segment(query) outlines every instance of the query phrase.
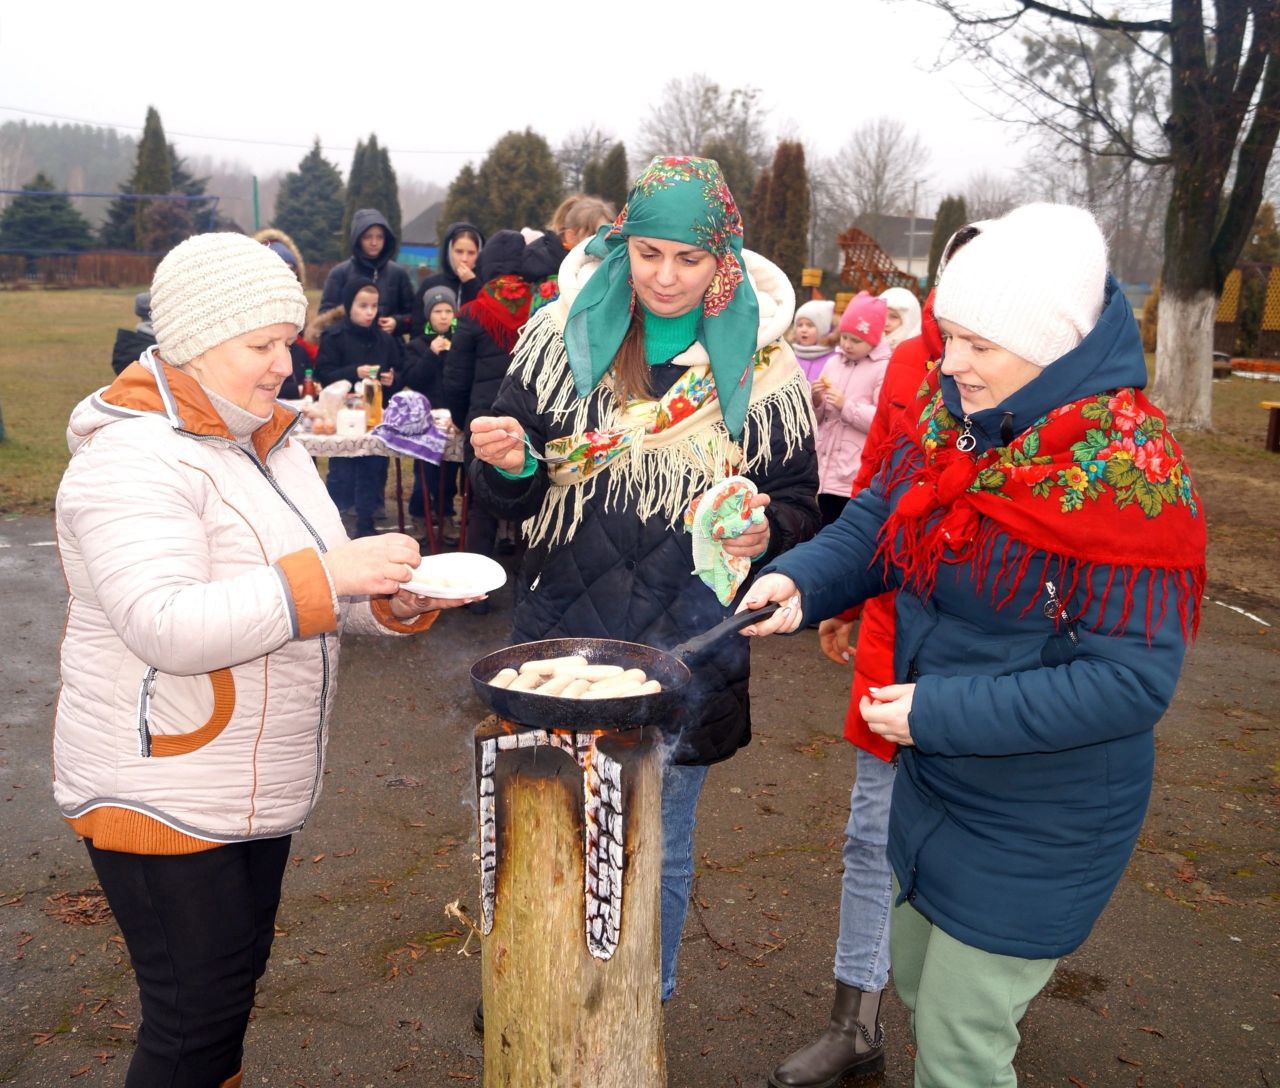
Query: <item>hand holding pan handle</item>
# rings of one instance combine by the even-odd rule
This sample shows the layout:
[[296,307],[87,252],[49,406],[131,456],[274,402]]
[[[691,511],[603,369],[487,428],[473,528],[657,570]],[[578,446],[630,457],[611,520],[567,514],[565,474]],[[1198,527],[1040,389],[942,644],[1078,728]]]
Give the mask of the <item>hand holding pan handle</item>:
[[782,605],[777,602],[772,602],[758,609],[735,613],[704,633],[695,636],[678,645],[670,652],[676,657],[685,661],[700,656],[715,643],[725,636],[738,631],[757,621],[763,620],[774,614]]

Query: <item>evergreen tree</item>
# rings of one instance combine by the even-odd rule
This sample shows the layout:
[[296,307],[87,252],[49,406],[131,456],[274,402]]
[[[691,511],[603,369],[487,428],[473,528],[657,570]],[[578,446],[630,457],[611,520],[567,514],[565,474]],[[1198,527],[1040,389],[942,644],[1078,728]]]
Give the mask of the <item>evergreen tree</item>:
[[562,177],[553,153],[546,140],[530,128],[522,132],[508,132],[496,142],[476,173],[476,182],[483,219],[475,221],[486,235],[505,228],[516,229],[529,225],[539,225],[549,221],[563,195]]
[[469,163],[464,165],[449,187],[439,221],[441,227],[447,224],[463,221],[475,224],[485,230],[490,217],[481,195],[477,173],[474,167]]
[[602,170],[603,166],[603,160],[599,158],[594,158],[587,163],[583,171],[581,188],[583,193],[605,199],[603,195],[604,183]]
[[745,207],[753,193],[758,171],[755,163],[746,149],[732,138],[721,136],[704,143],[698,154],[704,157],[714,159],[720,166],[728,187],[738,203],[745,225],[750,209]]
[[[165,138],[159,114],[154,107],[148,107],[142,138],[139,142],[137,164],[133,180],[133,192],[143,194],[167,194],[173,191],[173,164],[169,146]],[[150,201],[135,201],[135,231],[139,237],[143,232],[145,218]]]
[[626,202],[630,187],[630,179],[626,151],[623,142],[617,142],[609,151],[601,162],[598,183],[598,195],[613,205],[615,211],[620,210]]
[[772,184],[772,166],[767,166],[760,171],[743,214],[745,223],[750,222],[750,229],[746,230],[744,225],[744,243],[751,249],[767,257],[772,251],[774,241],[768,214],[770,191]]
[[172,182],[171,191],[193,199],[180,203],[192,225],[194,233],[206,232],[228,228],[230,222],[217,213],[217,199],[207,195],[208,177],[196,177],[187,168],[185,162],[177,153],[173,144],[169,144]]
[[26,195],[56,192],[56,187],[46,175],[38,173],[11,202],[0,217],[0,248],[36,252],[78,252],[90,248],[93,240],[89,223],[73,206],[67,196]]
[[1242,280],[1236,353],[1246,357],[1256,355],[1265,307],[1270,266],[1280,265],[1280,231],[1277,227],[1275,208],[1271,201],[1264,201],[1260,206],[1249,237],[1242,250],[1240,261],[1244,266]]
[[[172,151],[165,139],[159,114],[154,107],[148,107],[142,136],[138,144],[133,174],[120,188],[121,194],[166,194],[172,192],[174,185]],[[117,198],[110,206],[100,233],[102,247],[113,249],[138,250],[139,236],[148,201]]]
[[968,215],[964,196],[945,196],[941,202],[937,212],[930,246],[927,275],[929,290],[935,286],[937,271],[945,246],[955,232],[968,223]]
[[189,206],[185,202],[169,200],[146,201],[143,206],[138,236],[138,246],[143,252],[153,254],[164,254],[185,239],[200,231],[193,219]]
[[[104,249],[133,250],[137,249],[137,237],[135,211],[136,202],[122,196],[114,199],[108,207],[107,214],[99,231],[99,245]],[[131,181],[121,184],[120,189],[122,194],[132,193]]]
[[[402,216],[398,190],[398,180],[390,160],[388,148],[378,148],[377,171],[376,179],[377,187],[373,200],[367,206],[376,208],[384,214],[395,236],[398,240],[402,232]],[[371,137],[371,142],[376,148],[376,137]]]
[[810,196],[803,146],[798,141],[781,141],[778,146],[772,165],[765,214],[768,225],[769,248],[765,254],[778,265],[797,288],[808,251]]
[[348,246],[349,233],[354,211],[365,205],[352,202],[367,189],[369,178],[368,159],[366,145],[362,140],[358,140],[353,156],[348,175],[340,241],[341,251],[346,254]]
[[398,184],[387,150],[378,145],[376,134],[371,134],[367,143],[358,142],[353,158],[347,189],[342,229],[342,246],[345,253],[354,212],[362,208],[373,208],[384,215],[397,239],[401,231],[401,214],[398,196]]
[[346,249],[341,233],[344,214],[344,197],[341,175],[336,166],[325,159],[317,137],[312,148],[299,163],[297,170],[285,176],[276,199],[275,212],[272,225],[288,234],[299,247],[305,260],[321,263],[342,260]]

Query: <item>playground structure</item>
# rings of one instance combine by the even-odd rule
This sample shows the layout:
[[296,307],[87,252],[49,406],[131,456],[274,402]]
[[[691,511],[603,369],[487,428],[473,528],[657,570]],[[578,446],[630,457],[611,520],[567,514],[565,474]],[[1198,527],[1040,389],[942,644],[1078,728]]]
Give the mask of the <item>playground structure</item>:
[[1223,287],[1215,317],[1213,348],[1216,354],[1234,355],[1240,331],[1241,306],[1245,272],[1264,277],[1266,286],[1258,337],[1253,354],[1256,358],[1266,360],[1280,360],[1280,266],[1255,265],[1246,269],[1236,268],[1229,273]]
[[876,296],[893,287],[903,287],[920,297],[920,286],[916,277],[899,269],[891,258],[870,234],[854,226],[836,238],[842,252],[841,283],[854,293],[865,290]]

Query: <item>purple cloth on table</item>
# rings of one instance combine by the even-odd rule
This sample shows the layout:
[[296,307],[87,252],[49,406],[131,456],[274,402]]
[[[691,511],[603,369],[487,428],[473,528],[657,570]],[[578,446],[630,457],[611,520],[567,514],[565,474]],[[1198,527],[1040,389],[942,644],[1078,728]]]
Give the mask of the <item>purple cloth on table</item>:
[[431,404],[422,394],[409,390],[403,390],[391,397],[383,413],[382,422],[370,432],[379,438],[392,450],[437,465],[441,462],[447,440],[445,435],[435,424],[431,414]]

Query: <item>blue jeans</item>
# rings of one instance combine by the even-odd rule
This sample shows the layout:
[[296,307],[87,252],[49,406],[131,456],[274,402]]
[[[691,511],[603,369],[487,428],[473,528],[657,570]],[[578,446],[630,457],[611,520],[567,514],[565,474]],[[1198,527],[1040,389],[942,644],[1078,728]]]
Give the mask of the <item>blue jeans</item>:
[[662,825],[663,853],[661,875],[661,969],[662,1001],[669,999],[675,990],[678,952],[688,907],[693,874],[693,841],[697,804],[709,768],[705,766],[682,766],[669,763],[664,769],[662,783]]
[[896,766],[858,749],[856,753],[856,779],[852,790],[843,856],[844,867],[834,974],[839,982],[871,993],[885,988],[890,964],[889,921],[892,904],[892,875],[886,852],[890,806]]

